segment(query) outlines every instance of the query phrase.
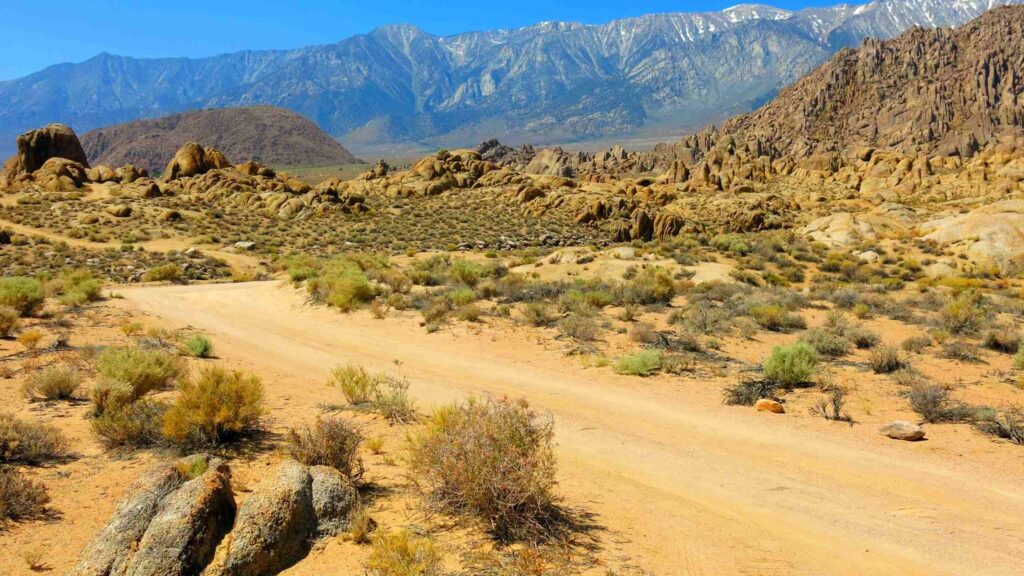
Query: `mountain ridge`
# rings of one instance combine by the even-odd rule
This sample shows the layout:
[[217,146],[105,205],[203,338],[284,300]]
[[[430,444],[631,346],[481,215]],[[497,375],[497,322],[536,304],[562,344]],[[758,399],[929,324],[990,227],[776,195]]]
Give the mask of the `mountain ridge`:
[[499,134],[514,140],[571,140],[630,134],[653,126],[682,128],[717,119],[731,111],[744,111],[828,59],[835,52],[868,36],[889,37],[913,24],[961,24],[1005,0],[877,0],[868,4],[786,11],[762,5],[739,5],[719,12],[651,14],[596,24],[543,22],[524,27],[434,36],[413,25],[389,25],[330,44],[285,50],[244,51],[201,58],[138,59],[102,53],[80,64],[61,64],[0,85],[0,143],[25,129],[57,120],[81,131],[130,120],[182,112],[191,109],[266,104],[288,108],[313,120],[328,133],[354,145],[411,141],[437,145],[469,144]]
[[218,149],[234,162],[253,160],[277,167],[303,165],[327,165],[357,163],[357,159],[336,140],[324,133],[311,121],[289,110],[268,106],[250,106],[192,111],[153,119],[138,120],[92,130],[82,135],[81,143],[91,163],[112,166],[132,164],[151,173],[159,173],[178,149],[188,142],[198,142]]

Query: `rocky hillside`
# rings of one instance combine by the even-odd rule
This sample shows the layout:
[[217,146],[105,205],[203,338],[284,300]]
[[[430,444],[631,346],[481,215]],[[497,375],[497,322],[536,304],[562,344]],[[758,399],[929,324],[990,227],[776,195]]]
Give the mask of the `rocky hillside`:
[[786,155],[799,157],[860,147],[883,148],[906,153],[969,157],[1006,131],[1024,125],[1024,6],[996,8],[961,28],[930,30],[915,28],[890,41],[868,40],[859,48],[843,50],[830,61],[780,93],[777,99],[756,111],[725,122],[722,132],[741,142],[757,139],[776,157]]
[[222,151],[230,158],[249,159],[276,166],[349,164],[359,161],[338,142],[323,132],[311,121],[289,110],[267,106],[255,106],[194,111],[151,120],[141,120],[93,130],[83,135],[81,141],[90,162],[114,166],[133,164],[153,173],[160,172],[178,149],[187,142],[204,142]]
[[49,122],[62,122],[81,130],[192,109],[271,103],[306,116],[349,145],[413,141],[450,147],[469,144],[498,135],[531,141],[560,140],[632,133],[645,128],[683,128],[755,107],[844,47],[858,44],[865,37],[890,37],[914,25],[937,26],[962,24],[993,6],[1016,0],[877,0],[860,6],[843,5],[792,12],[759,5],[740,5],[721,12],[659,14],[619,20],[600,25],[548,22],[513,30],[495,30],[436,37],[412,26],[389,26],[333,44],[286,51],[250,51],[199,59],[139,59],[102,54],[80,64],[61,64],[21,79],[0,83],[0,146],[8,146],[18,133]]

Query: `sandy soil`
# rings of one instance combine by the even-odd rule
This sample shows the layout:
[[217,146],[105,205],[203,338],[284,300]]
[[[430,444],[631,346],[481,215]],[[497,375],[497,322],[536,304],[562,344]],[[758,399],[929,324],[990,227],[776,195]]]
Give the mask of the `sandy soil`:
[[[308,423],[331,396],[324,383],[331,366],[351,360],[379,370],[399,370],[412,381],[412,393],[422,407],[484,393],[520,395],[556,416],[562,491],[569,503],[597,514],[607,554],[626,556],[654,574],[875,574],[1019,574],[1024,561],[1024,494],[1018,485],[1024,469],[1017,447],[997,444],[963,427],[929,427],[929,441],[903,444],[880,436],[871,422],[852,427],[797,414],[773,415],[720,405],[722,379],[663,377],[645,379],[616,376],[608,369],[586,368],[536,331],[461,325],[428,335],[412,316],[374,320],[365,312],[348,315],[305,305],[299,292],[275,282],[122,289],[125,299],[110,304],[209,332],[227,363],[262,373],[276,425]],[[338,549],[328,546],[291,570],[288,574],[313,574],[334,568]]]

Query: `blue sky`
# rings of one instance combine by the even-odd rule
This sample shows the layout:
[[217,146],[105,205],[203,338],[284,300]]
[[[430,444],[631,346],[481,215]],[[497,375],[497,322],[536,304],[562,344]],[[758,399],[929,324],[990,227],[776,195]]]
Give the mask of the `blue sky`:
[[[81,61],[101,52],[140,57],[183,56],[198,57],[247,49],[291,48],[332,42],[388,24],[409,22],[435,34],[451,34],[471,30],[522,26],[545,20],[566,20],[592,23],[656,12],[720,10],[739,2],[722,0],[624,2],[620,0],[462,0],[431,2],[403,0],[364,0],[360,2],[317,0],[274,1],[264,0],[216,0],[212,2],[151,2],[119,0],[1,0],[0,5],[8,4],[0,21],[0,80],[20,77],[56,63]],[[783,0],[765,3],[789,9],[840,2],[825,0]]]

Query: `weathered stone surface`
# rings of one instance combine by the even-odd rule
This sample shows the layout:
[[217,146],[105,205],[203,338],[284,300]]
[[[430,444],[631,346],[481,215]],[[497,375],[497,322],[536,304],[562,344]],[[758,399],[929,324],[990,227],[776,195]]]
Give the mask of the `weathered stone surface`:
[[196,478],[188,480],[162,501],[143,537],[139,540],[126,574],[130,576],[190,576],[199,573],[212,559],[217,546],[232,525],[236,510],[230,483],[230,473],[226,464],[214,461],[209,463],[210,468]]
[[204,574],[211,576],[257,576],[276,573],[292,565],[306,555],[317,532],[317,522],[312,493],[312,479],[308,468],[294,461],[289,460],[281,463],[273,474],[254,489],[239,507],[234,527],[218,549],[216,558]]
[[755,409],[758,411],[765,411],[778,414],[784,413],[785,411],[784,405],[774,399],[762,398],[755,403]]
[[88,168],[88,160],[76,134],[70,127],[62,124],[52,124],[22,134],[16,139],[17,153],[4,164],[4,173],[0,175],[0,181],[10,181],[19,175],[32,173],[39,169],[51,158],[62,158],[77,163],[84,168]]
[[925,431],[921,426],[907,421],[895,421],[880,428],[879,432],[893,439],[909,441],[917,441],[925,438]]
[[314,466],[309,468],[309,472],[312,479],[312,500],[317,522],[317,532],[321,535],[332,535],[338,533],[348,528],[350,514],[358,499],[358,495],[355,487],[351,481],[334,468],[323,466]]

